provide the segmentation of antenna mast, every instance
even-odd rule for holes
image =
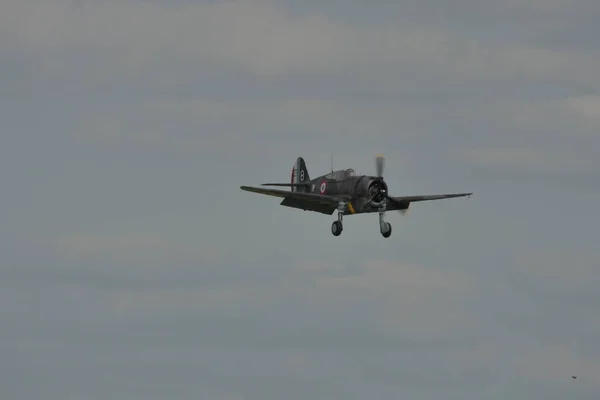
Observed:
[[[331,159],[331,172],[335,171],[334,170],[333,161],[333,152],[330,153]]]

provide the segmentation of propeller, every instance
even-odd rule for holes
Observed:
[[[375,159],[376,165],[376,176],[380,178],[384,177],[383,176],[383,172],[385,163],[385,159],[383,155],[381,154],[378,155],[377,154]]]
[[[377,177],[383,180],[383,175],[385,164],[385,158],[383,154],[379,154],[375,156],[376,175]],[[393,199],[389,197],[389,196],[387,192],[382,194],[391,202],[395,202],[394,201]],[[402,209],[397,211],[404,215],[408,212],[408,209]]]

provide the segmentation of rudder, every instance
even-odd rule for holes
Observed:
[[[309,187],[297,187],[293,186],[294,184],[310,182],[310,178],[308,172],[305,161],[302,157],[298,157],[293,167],[291,177],[291,185],[292,183],[291,191],[297,191],[304,192],[308,191]]]

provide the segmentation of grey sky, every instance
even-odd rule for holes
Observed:
[[[599,248],[600,154],[599,2],[588,0],[453,1],[307,1],[140,1],[6,0],[0,4],[0,180],[2,187],[0,293],[0,392],[2,399],[190,399],[224,400],[408,398],[413,399],[597,399],[600,388]],[[330,232],[331,217],[280,207],[277,200],[239,191],[239,185],[288,180],[295,157],[304,156],[311,177],[328,170],[332,150],[337,168],[354,167],[358,173],[372,173],[377,152],[387,155],[386,179],[393,195],[474,191],[475,197],[415,205],[406,217],[388,213],[395,232],[388,241],[379,234],[376,215],[346,217],[344,235],[335,239]]]

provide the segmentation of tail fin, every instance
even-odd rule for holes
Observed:
[[[308,172],[305,161],[302,157],[298,157],[293,167],[291,177],[291,191],[307,192],[309,189],[308,185],[304,186],[300,186],[310,182],[310,178]]]
[[[265,183],[261,185],[266,186],[277,186],[290,187],[291,191],[304,192],[309,192],[311,184],[310,183],[310,177],[309,177],[305,162],[302,157],[298,157],[293,167],[291,177],[291,183]]]

